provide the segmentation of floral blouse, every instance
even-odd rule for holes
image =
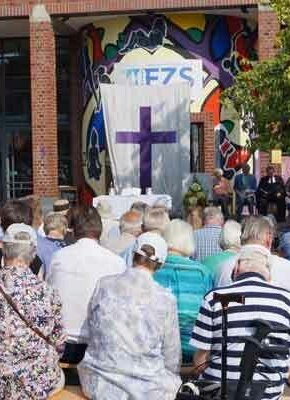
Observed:
[[[54,291],[34,275],[29,268],[11,267],[2,267],[0,271],[0,284],[2,288],[11,298],[21,314],[54,343],[55,347],[50,345],[27,326],[7,302],[0,292],[0,400],[26,400],[30,399],[39,400],[46,399],[51,391],[58,385],[61,378],[61,371],[58,365],[59,358],[63,351],[65,338],[61,315],[61,304],[59,298]]]
[[[176,302],[175,297],[166,289],[157,284],[149,272],[144,269],[135,267],[127,269],[123,274],[107,277],[100,280],[90,303],[89,312],[90,341],[84,358],[78,366],[78,370],[84,394],[91,399],[113,400],[174,400],[181,383],[179,375],[181,356],[181,349]]]

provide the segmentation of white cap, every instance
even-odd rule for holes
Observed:
[[[33,244],[35,247],[37,244],[37,236],[35,230],[30,226],[23,223],[17,223],[10,225],[7,229],[2,240],[3,242],[10,243],[29,244]],[[15,238],[16,234],[17,235],[21,233],[25,233],[29,235],[29,239],[23,239]]]
[[[168,247],[166,241],[158,234],[149,232],[147,233],[142,234],[137,238],[133,251],[138,254],[146,257],[153,261],[155,261],[163,264],[166,260]],[[155,252],[155,254],[149,257],[147,255],[142,249],[143,245],[148,245],[154,248]]]

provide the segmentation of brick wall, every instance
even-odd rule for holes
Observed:
[[[224,7],[239,6],[243,5],[248,6],[257,6],[258,0],[117,0],[45,0],[41,1],[37,0],[0,0],[0,17],[26,16],[30,15],[31,11],[33,5],[41,3],[46,5],[49,14],[54,15],[89,13],[127,12],[131,12],[143,10],[200,9],[220,7]]]
[[[42,196],[58,196],[58,162],[57,139],[57,102],[56,91],[55,42],[54,33],[50,22],[30,22],[30,49],[31,71],[31,90],[32,124],[33,167],[33,176],[34,194]]]
[[[280,26],[276,16],[274,12],[270,10],[268,6],[259,6],[258,21],[258,52],[260,61],[266,60],[273,57],[277,54],[277,49],[275,46],[276,36],[279,31]],[[270,153],[261,152],[260,157],[260,173],[262,177],[265,173],[266,169],[270,162]],[[274,166],[277,173],[281,173],[281,165],[276,164],[272,166]]]
[[[215,167],[215,142],[214,123],[213,114],[208,112],[202,112],[196,113],[191,114],[191,123],[202,123],[204,127],[203,155],[203,162],[204,172],[212,173]]]
[[[35,193],[53,196],[57,194],[57,161],[56,106],[54,37],[51,24],[46,23],[31,24],[30,31],[31,39],[32,114],[33,144],[34,159],[33,164]],[[257,6],[257,0],[118,0],[44,0],[40,3],[47,4],[47,10],[51,15],[92,13],[96,14],[103,13],[133,12],[140,9],[144,10],[197,9],[239,6],[243,5],[250,6]],[[268,9],[259,6],[259,53],[260,59],[264,59],[275,54],[273,38],[279,27],[274,14]],[[204,171],[211,173],[215,166],[215,146],[213,117],[211,113],[192,114],[192,122],[202,122],[204,126]],[[0,5],[0,17],[26,16],[30,15],[33,4],[39,4],[39,0],[1,0]],[[73,116],[72,128],[74,138],[80,137],[80,123]],[[79,154],[78,164],[74,169],[74,176],[76,184],[80,181],[79,168],[81,162]],[[79,143],[73,141],[76,146],[71,150],[75,161],[76,151]],[[72,80],[72,91],[77,95],[78,89]],[[269,162],[265,155],[262,168]],[[72,109],[76,109],[76,104],[72,105]],[[46,96],[42,94],[45,89]],[[49,59],[50,63],[44,62]]]

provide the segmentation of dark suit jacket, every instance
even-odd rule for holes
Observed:
[[[277,194],[280,193],[280,197],[284,198],[286,195],[285,189],[284,182],[281,176],[276,175],[274,176],[275,180],[275,183],[269,183],[269,181],[270,177],[268,176],[262,177],[259,184],[257,192],[257,197],[260,199],[272,199],[276,197],[278,200]]]

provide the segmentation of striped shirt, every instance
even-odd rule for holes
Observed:
[[[207,225],[200,229],[194,231],[193,235],[196,249],[195,255],[192,257],[200,261],[206,257],[214,255],[222,251],[219,244],[219,240],[222,228],[217,225]]]
[[[290,328],[290,292],[268,284],[258,273],[247,273],[240,276],[236,282],[232,285],[209,292],[205,298],[195,325],[190,342],[194,347],[211,352],[211,359],[208,366],[203,373],[202,379],[214,381],[221,381],[221,340],[222,336],[221,325],[222,321],[221,304],[213,300],[214,292],[222,294],[236,293],[245,296],[245,304],[230,303],[228,310],[228,343],[227,380],[238,380],[240,375],[240,362],[245,343],[245,337],[253,335],[255,328],[251,328],[251,321],[259,318],[277,324],[281,324]],[[279,359],[272,357],[259,360],[275,370],[271,370],[258,362],[254,376],[255,381],[265,380],[266,375],[274,385],[266,389],[262,399],[278,399],[282,392],[284,381],[287,377],[288,363],[286,359]],[[289,347],[290,341],[290,334],[272,333],[268,337],[271,345],[285,345]],[[264,374],[264,378],[258,373]]]

